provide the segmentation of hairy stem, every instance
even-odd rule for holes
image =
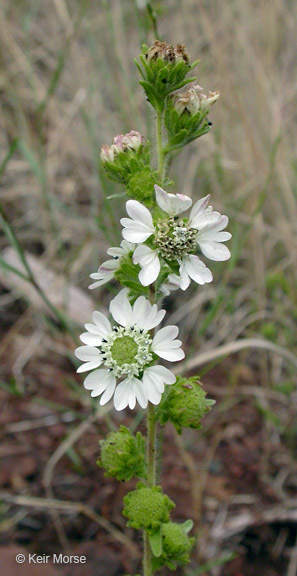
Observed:
[[[148,404],[147,419],[147,483],[149,487],[154,486],[156,482],[156,420],[154,412],[154,405],[150,403]],[[144,532],[144,555],[143,564],[144,576],[152,576],[152,557],[150,545],[148,535]]]
[[[165,176],[165,155],[163,147],[162,130],[163,111],[159,109],[157,109],[157,116],[156,120],[157,122],[156,126],[157,138],[158,163],[158,170],[162,183],[163,184]]]

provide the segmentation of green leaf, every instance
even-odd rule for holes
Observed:
[[[193,526],[194,525],[193,520],[189,519],[188,520],[184,522],[181,526],[184,532],[187,534],[192,530]]]
[[[162,544],[161,529],[159,528],[156,532],[151,535],[149,535],[149,539],[152,552],[156,558],[160,557],[162,553]]]

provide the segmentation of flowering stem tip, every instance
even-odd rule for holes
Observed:
[[[107,177],[123,186],[127,195],[126,214],[121,218],[122,238],[120,245],[107,248],[108,257],[91,276],[90,290],[95,290],[111,283],[121,288],[109,304],[109,315],[96,309],[80,338],[82,345],[75,350],[75,357],[82,362],[76,372],[86,374],[83,385],[102,406],[112,401],[116,411],[133,410],[137,407],[147,411],[147,438],[138,431],[135,435],[124,425],[100,441],[99,467],[104,469],[106,475],[123,482],[138,478],[142,482],[125,496],[123,512],[129,527],[143,531],[144,544],[143,575],[150,576],[165,565],[171,570],[189,562],[194,540],[189,534],[193,522],[177,523],[170,517],[175,505],[158,484],[156,458],[158,426],[171,422],[180,434],[183,428],[200,429],[202,420],[215,402],[207,398],[198,377],[175,376],[172,365],[185,358],[178,327],[166,321],[166,305],[162,305],[163,298],[178,290],[186,291],[192,282],[200,287],[213,282],[212,261],[223,262],[230,258],[230,251],[226,244],[232,237],[226,229],[229,218],[210,206],[210,194],[194,200],[182,191],[175,193],[168,187],[173,185],[168,176],[169,158],[192,141],[206,134],[211,129],[207,114],[219,97],[218,91],[205,94],[190,73],[198,63],[192,63],[184,45],[156,41],[152,47],[144,46],[137,65],[141,76],[140,83],[156,117],[155,147],[136,130],[115,136],[111,144],[101,147],[101,161]]]

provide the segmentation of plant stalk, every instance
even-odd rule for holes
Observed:
[[[158,170],[161,180],[162,184],[163,184],[165,176],[165,155],[163,147],[162,130],[163,111],[162,110],[158,108],[156,112],[157,112],[156,123],[157,141],[158,163]]]
[[[149,402],[147,412],[147,485],[150,487],[155,485],[156,481],[156,420],[154,412],[154,405]],[[153,572],[152,571],[152,555],[148,535],[144,532],[144,553],[143,566],[144,576],[151,576]]]

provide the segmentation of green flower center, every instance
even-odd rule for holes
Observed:
[[[180,261],[182,257],[188,254],[195,254],[197,247],[197,243],[196,241],[198,232],[194,229],[189,227],[188,222],[175,217],[171,217],[166,220],[159,222],[156,226],[156,230],[154,238],[154,242],[164,259],[171,260]]]
[[[114,342],[111,348],[111,354],[118,366],[122,366],[124,364],[130,364],[134,362],[138,351],[138,347],[136,343],[132,337],[128,336],[124,336],[122,337],[118,337]]]
[[[130,327],[114,326],[113,330],[101,344],[100,349],[104,366],[114,373],[114,377],[129,376],[134,376],[139,377],[142,373],[145,367],[150,364],[153,358],[151,347],[152,340],[147,332],[135,325]]]

